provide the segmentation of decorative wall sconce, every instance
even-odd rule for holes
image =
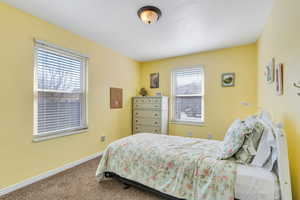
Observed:
[[[294,88],[295,87],[299,89],[300,89],[300,82],[296,83],[295,81],[293,84]],[[300,96],[300,93],[298,93],[298,96]]]

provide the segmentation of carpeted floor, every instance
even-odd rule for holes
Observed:
[[[151,193],[131,187],[125,191],[123,188],[124,185],[114,180],[98,183],[95,178],[95,173],[97,166],[99,162],[99,159],[95,159],[76,167],[39,182],[4,196],[0,198],[0,200],[159,200],[160,198],[156,196]]]

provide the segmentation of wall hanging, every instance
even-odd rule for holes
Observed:
[[[275,63],[275,59],[273,57],[270,62],[265,66],[265,71],[264,73],[266,82],[269,84],[270,84],[274,82]]]
[[[150,76],[150,88],[154,89],[155,88],[159,88],[159,73],[151,73]]]
[[[293,85],[295,87],[298,89],[300,89],[300,80],[298,83],[294,82]],[[296,93],[298,94],[299,97],[300,95],[300,93]]]
[[[283,64],[281,63],[279,64],[277,64],[275,68],[275,87],[276,95],[280,96],[283,95]]]
[[[234,87],[235,85],[235,73],[222,73],[221,82],[222,80],[222,87]]]
[[[113,109],[118,109],[122,108],[123,100],[123,93],[121,88],[110,88],[110,108]]]

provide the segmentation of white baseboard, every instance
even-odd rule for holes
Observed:
[[[69,163],[63,166],[46,172],[31,178],[29,178],[14,185],[6,187],[7,188],[0,189],[0,197],[6,194],[10,193],[14,191],[22,188],[34,183],[40,181],[49,177],[57,174],[66,170],[74,167],[93,159],[101,156],[102,154],[102,152],[97,152],[99,153],[94,154],[79,160],[71,163]]]

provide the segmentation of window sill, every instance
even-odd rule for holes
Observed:
[[[186,125],[191,126],[199,126],[203,127],[204,126],[204,122],[194,122],[180,121],[169,121],[170,124]]]
[[[55,138],[67,136],[77,134],[84,133],[88,132],[88,128],[83,128],[85,129],[81,129],[76,131],[71,131],[58,133],[54,133],[42,135],[34,134],[33,137],[33,142],[39,142],[47,140],[50,140]]]

